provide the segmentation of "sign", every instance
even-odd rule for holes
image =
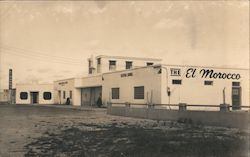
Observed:
[[[68,82],[66,81],[62,82],[57,83],[62,86],[65,86],[63,85],[68,84]]]
[[[241,78],[240,74],[236,73],[232,73],[218,72],[212,69],[202,69],[198,70],[195,68],[189,68],[188,70],[187,68],[186,74],[186,78],[194,78],[198,76],[202,78],[217,79],[226,79],[239,80]]]
[[[121,74],[121,77],[124,77],[133,76],[133,73],[129,72],[131,73],[125,73]]]

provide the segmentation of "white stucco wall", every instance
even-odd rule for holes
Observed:
[[[31,84],[16,84],[16,104],[31,104],[31,93],[29,92],[37,92],[39,93],[38,102],[40,104],[54,104],[54,93],[53,84],[40,84],[35,83]],[[51,99],[49,100],[44,100],[43,96],[43,92],[51,92]],[[28,98],[25,100],[20,99],[20,93],[23,92],[27,92],[28,94]]]
[[[234,69],[214,68],[210,67],[206,68],[206,67],[171,66],[165,66],[163,76],[163,86],[162,103],[168,103],[167,88],[165,87],[169,87],[171,92],[170,103],[175,104],[181,103],[205,105],[218,105],[223,103],[223,90],[225,86],[226,103],[232,105],[232,82],[239,82],[242,90],[242,101],[241,105],[249,105],[249,77],[248,70]],[[208,78],[202,78],[202,73],[200,73],[200,69],[212,69],[216,72],[227,73],[227,74],[232,73],[238,74],[242,77],[239,79],[226,79],[212,78],[206,77]],[[196,69],[195,76],[194,78],[187,78],[186,76],[187,70],[190,68]],[[181,76],[171,76],[170,68],[180,69],[181,73]],[[182,79],[182,85],[176,85],[172,84],[173,79]],[[213,81],[213,86],[203,85],[205,80],[209,81]],[[169,74],[165,73],[167,68],[168,73]]]
[[[54,98],[55,104],[65,104],[68,97],[70,97],[70,91],[72,91],[72,98],[70,99],[70,103],[73,105],[77,99],[73,98],[75,97],[74,95],[76,94],[76,90],[74,86],[75,84],[75,79],[73,78],[69,78],[71,79],[68,79],[56,81],[54,83],[55,96]],[[65,98],[63,97],[63,93],[65,90]]]
[[[102,75],[100,74],[96,74],[98,75],[93,75],[86,77],[79,78],[75,79],[75,87],[78,88],[83,88],[90,87],[101,86],[102,84]]]
[[[111,60],[116,61],[116,70],[126,70],[126,61],[131,61],[132,63],[132,68],[138,67],[142,67],[147,65],[147,62],[151,62],[155,64],[160,64],[161,62],[161,60],[159,59],[142,58],[126,57],[128,58],[123,57],[119,58],[120,57],[105,56],[103,57],[101,57],[101,65],[99,67],[99,73],[103,73],[110,72],[109,67],[109,61]],[[96,71],[94,72],[97,72],[97,62],[96,59],[93,63],[96,68]]]
[[[103,102],[105,103],[108,101],[117,102],[124,103],[122,102],[139,103],[149,103],[151,100],[151,93],[152,95],[152,103],[160,103],[161,101],[161,76],[162,75],[158,74],[159,69],[156,69],[152,67],[148,67],[148,68],[144,67],[146,68],[142,68],[127,70],[125,71],[115,72],[103,74],[103,79],[104,77],[103,83],[102,94]],[[137,86],[144,86],[144,99],[134,99],[134,87]],[[120,88],[120,98],[118,99],[111,99],[111,88]],[[133,76],[121,77],[121,74],[133,73]]]

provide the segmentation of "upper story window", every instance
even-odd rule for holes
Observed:
[[[51,100],[52,95],[51,92],[44,92],[43,95],[43,99],[46,100]]]
[[[132,67],[132,61],[126,61],[126,69],[131,69]]]
[[[91,60],[88,60],[88,73],[91,74],[93,73],[92,68],[92,66],[91,68],[92,64]]]
[[[28,99],[28,93],[26,92],[21,92],[20,94],[20,98],[21,100],[25,100]]]
[[[109,70],[110,70],[113,71],[111,70],[116,70],[116,61],[112,60],[110,60],[109,63]]]
[[[154,64],[153,62],[148,62],[146,63],[148,67],[149,66],[150,66]]]

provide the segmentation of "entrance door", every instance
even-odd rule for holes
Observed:
[[[233,110],[237,110],[241,109],[240,105],[241,107],[241,87],[232,87],[232,108]]]
[[[31,92],[31,104],[38,104],[38,96],[39,96],[38,92]]]

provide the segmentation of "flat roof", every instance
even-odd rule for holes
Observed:
[[[202,68],[206,68],[221,69],[227,69],[231,70],[229,69],[234,70],[250,70],[247,68],[242,68],[230,67],[226,67],[212,66],[203,66],[189,65],[181,65],[167,64],[160,64],[163,66],[170,66],[185,67],[191,67]]]
[[[139,57],[135,57],[123,56],[113,56],[103,55],[99,55],[95,57],[96,59],[101,58],[112,58],[121,59],[134,60],[138,60],[153,61],[162,61],[162,59],[154,58]]]
[[[53,85],[53,83],[16,83],[16,85]]]
[[[55,81],[53,82],[62,81],[73,79],[81,79],[93,77],[99,77],[106,74],[118,73],[120,72],[131,71],[133,70],[146,68],[151,67],[167,66],[182,67],[188,67],[203,68],[207,68],[220,69],[237,70],[250,70],[246,68],[238,68],[228,67],[224,67],[208,66],[203,66],[187,65],[182,65],[166,64],[154,64],[156,65],[144,66],[136,67],[134,68],[121,70],[113,71],[102,73],[95,74],[87,76],[71,78],[65,79]]]
[[[205,66],[201,66],[185,65],[179,65],[163,64],[156,64],[154,65],[146,66],[131,68],[132,69],[127,69],[114,71],[103,73],[104,74],[109,74],[123,72],[133,70],[146,68],[151,67],[156,67],[167,66],[182,67],[189,67],[204,68],[208,68],[217,69],[221,69],[236,70],[250,70],[246,68],[240,68],[220,67]]]

